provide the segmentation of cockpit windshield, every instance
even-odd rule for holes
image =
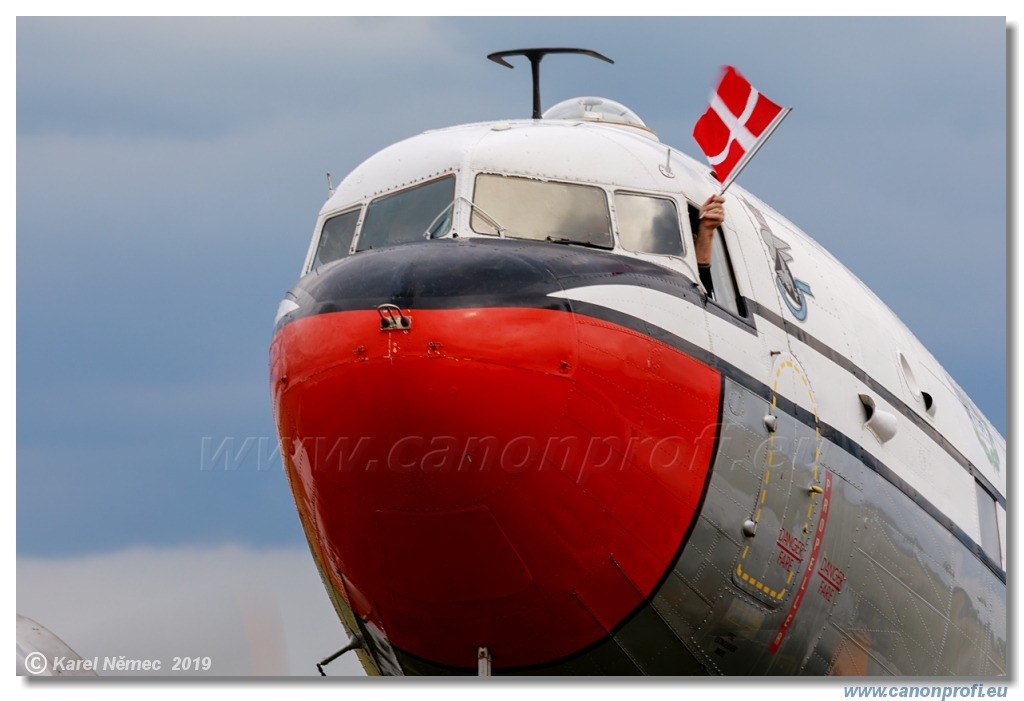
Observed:
[[[448,176],[427,183],[378,198],[369,204],[356,247],[358,251],[424,240],[430,228],[434,236],[441,225],[438,220],[438,215],[449,208],[454,198],[454,176]],[[450,217],[446,221],[450,225]]]
[[[356,209],[330,218],[324,224],[313,263],[313,268],[315,269],[325,264],[349,255],[349,251],[359,218],[360,210]]]
[[[604,190],[591,186],[480,173],[476,178],[474,204],[489,216],[485,216],[474,206],[470,227],[477,233],[560,243],[571,243],[609,249],[613,248],[613,238],[607,198]]]

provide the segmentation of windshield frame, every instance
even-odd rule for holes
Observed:
[[[479,235],[580,245],[608,250],[614,250],[616,240],[607,190],[596,184],[526,177],[525,176],[482,171],[475,174],[473,182],[473,210],[469,218],[470,231]],[[521,202],[530,202],[528,210],[521,207]],[[486,217],[478,213],[477,209],[487,213]]]

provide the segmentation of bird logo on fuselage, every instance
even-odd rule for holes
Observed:
[[[762,213],[746,199],[742,200],[758,223],[760,234],[774,256],[774,267],[777,287],[783,301],[797,320],[802,322],[806,319],[808,310],[807,297],[813,297],[810,286],[805,282],[794,277],[788,263],[794,259],[790,252],[790,246],[784,241],[775,236]]]

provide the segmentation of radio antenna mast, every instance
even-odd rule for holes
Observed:
[[[562,54],[571,53],[588,55],[612,64],[613,60],[595,51],[577,48],[534,48],[532,49],[522,49],[496,52],[489,54],[487,58],[509,68],[515,67],[504,59],[508,56],[521,55],[529,59],[531,64],[533,91],[533,119],[540,119],[542,114],[540,98],[539,71],[540,62],[546,54]]]

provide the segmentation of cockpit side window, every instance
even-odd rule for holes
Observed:
[[[683,256],[682,237],[677,209],[674,202],[670,199],[636,194],[619,192],[615,194],[615,213],[621,246],[629,251],[677,256]]]
[[[608,249],[614,248],[607,196],[603,190],[593,186],[488,174],[479,174],[476,179],[471,227],[477,233],[560,243],[572,243]]]
[[[348,255],[359,218],[360,209],[355,209],[330,218],[324,223],[313,264],[313,269]]]
[[[375,199],[370,203],[358,240],[356,250],[361,251],[424,240],[428,229],[438,230],[437,219],[451,204],[454,198],[455,176],[448,176]]]
[[[727,247],[721,227],[718,227],[712,241],[711,275],[714,289],[712,298],[715,303],[737,316],[746,317],[747,313],[743,298],[740,296]],[[688,204],[688,210],[692,233],[696,236],[699,226],[699,209],[692,204]]]

